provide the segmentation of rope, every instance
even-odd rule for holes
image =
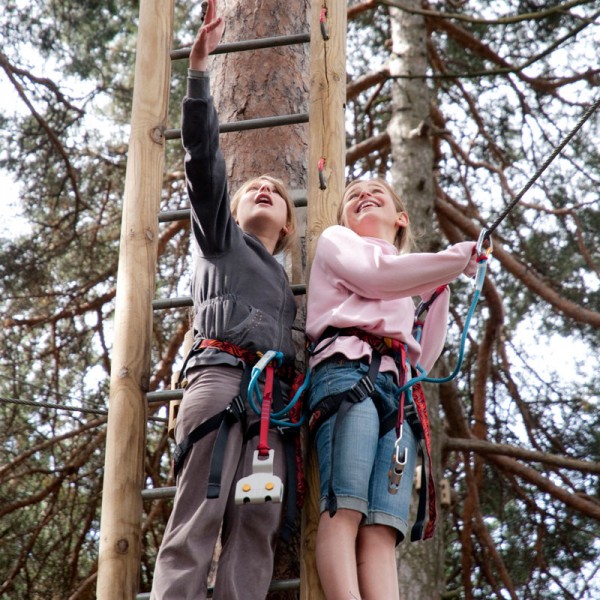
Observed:
[[[258,383],[259,377],[264,369],[273,360],[277,360],[280,364],[284,356],[281,352],[269,350],[252,369],[251,378],[248,388],[248,398],[251,409],[260,417],[263,400]],[[296,423],[280,420],[280,418],[288,414],[298,401],[308,386],[310,379],[310,371],[308,371],[301,386],[299,387],[294,396],[284,408],[279,411],[272,414],[270,420],[271,424],[277,426],[295,428],[299,427],[304,423],[305,417],[303,412],[301,419]]]
[[[12,398],[0,397],[0,402],[8,404],[14,404],[28,406],[32,406],[38,408],[44,408],[74,412],[79,412],[85,414],[93,414],[103,416],[108,415],[108,411],[104,409],[100,409],[84,408],[41,401],[24,400],[16,398]],[[148,420],[155,422],[168,422],[167,418],[151,416]]]
[[[551,163],[571,140],[583,125],[597,109],[600,105],[600,98],[598,98],[595,103],[588,108],[572,130],[554,150],[551,154],[538,169],[532,177],[494,222],[486,231],[486,238],[489,238],[490,236],[542,174]]]
[[[449,382],[457,376],[462,366],[470,323],[476,309],[484,283],[487,266],[487,257],[481,257],[478,263],[478,266],[475,283],[475,290],[468,313],[466,317],[461,337],[458,360],[455,369],[448,376],[441,378],[435,378],[427,377],[427,373],[419,364],[415,365],[419,375],[410,379],[400,389],[399,393],[402,393],[421,381],[438,384]],[[418,343],[420,340],[420,329],[416,337]]]

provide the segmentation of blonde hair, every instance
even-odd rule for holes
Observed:
[[[343,216],[344,200],[349,190],[355,185],[362,182],[371,182],[379,184],[386,189],[392,199],[397,212],[402,212],[407,213],[406,206],[391,186],[384,180],[380,178],[373,178],[371,179],[356,179],[347,184],[344,192],[342,200],[338,206],[337,217],[338,224],[343,225]],[[409,252],[413,243],[413,237],[409,222],[405,227],[399,227],[395,237],[394,244],[399,251],[404,252]]]
[[[234,194],[230,204],[232,216],[236,219],[237,209],[242,196],[256,183],[262,180],[266,180],[273,185],[277,193],[283,198],[286,203],[287,209],[287,221],[286,223],[287,233],[281,236],[276,245],[273,254],[289,251],[296,239],[297,224],[295,206],[285,184],[280,179],[267,175],[263,175],[246,181]]]

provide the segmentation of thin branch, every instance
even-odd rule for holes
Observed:
[[[372,87],[379,85],[390,79],[390,73],[388,65],[377,71],[373,71],[362,76],[348,83],[346,87],[346,101],[354,101],[360,93]]]
[[[395,2],[390,0],[376,0],[368,4],[374,4],[393,7],[408,13],[421,15],[427,17],[446,20],[451,19],[465,22],[473,24],[498,25],[505,25],[525,21],[536,20],[540,20],[558,13],[563,13],[576,6],[588,4],[590,0],[572,0],[561,5],[554,6],[540,11],[529,13],[523,13],[513,16],[508,16],[495,19],[483,19],[472,17],[463,13],[458,13],[442,12],[424,9],[409,7],[399,2]]]
[[[593,311],[564,298],[556,291],[547,285],[529,269],[527,265],[521,262],[501,247],[499,243],[495,243],[493,255],[506,270],[512,274],[534,293],[552,306],[555,310],[579,323],[585,323],[600,329],[600,313]],[[464,215],[447,201],[438,196],[436,198],[436,210],[449,219],[464,232],[466,236],[474,240],[478,238],[481,229],[473,221]]]
[[[76,215],[81,208],[86,206],[80,194],[77,175],[66,150],[55,133],[46,121],[36,110],[21,85],[17,80],[14,74],[14,69],[4,54],[0,53],[0,64],[15,89],[35,119],[44,130],[48,136],[52,144],[56,149],[64,162],[67,173],[76,201]]]
[[[384,151],[390,148],[391,143],[389,134],[387,132],[371,137],[353,146],[346,151],[346,166],[353,163],[375,151]]]
[[[484,455],[496,454],[505,456],[530,462],[535,462],[575,471],[597,474],[600,474],[600,462],[589,461],[532,450],[521,448],[507,444],[494,443],[473,438],[464,438],[450,437],[444,436],[442,444],[444,450],[461,451],[465,451],[469,450]]]
[[[538,488],[541,491],[549,494],[571,508],[581,513],[581,514],[600,521],[600,503],[595,502],[587,497],[569,492],[557,485],[534,469],[525,465],[518,461],[506,456],[489,453],[489,461],[527,481]]]

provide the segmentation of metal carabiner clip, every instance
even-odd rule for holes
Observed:
[[[401,427],[399,436],[395,443],[395,450],[393,454],[390,469],[388,473],[389,481],[388,488],[388,492],[395,495],[398,491],[403,471],[407,461],[407,449],[403,448],[403,456],[400,460],[400,445],[402,434],[402,429]]]
[[[482,229],[479,236],[476,246],[476,253],[479,260],[487,259],[493,251],[493,244],[490,232],[486,229]]]

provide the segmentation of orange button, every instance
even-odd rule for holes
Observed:
[[[247,483],[242,485],[242,490],[245,492],[247,492],[251,490],[251,485]]]

